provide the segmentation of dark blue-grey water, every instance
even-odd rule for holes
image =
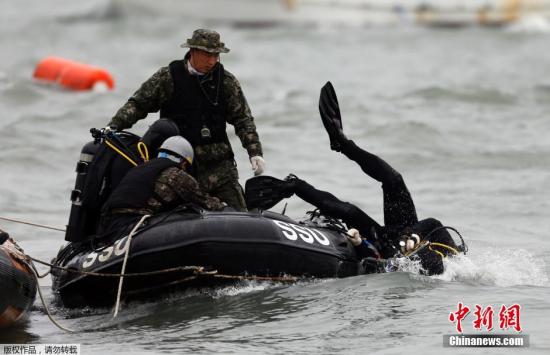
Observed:
[[[256,120],[268,166],[267,174],[282,177],[291,172],[361,207],[382,222],[382,189],[350,162],[331,151],[316,108],[320,87],[330,79],[338,92],[346,133],[364,147],[382,156],[404,175],[421,218],[433,216],[460,230],[467,240],[471,251],[465,258],[449,262],[444,276],[424,277],[411,272],[318,281],[293,285],[250,283],[209,292],[171,295],[156,302],[125,305],[118,319],[112,321],[109,309],[71,311],[54,307],[54,316],[80,333],[67,335],[51,325],[38,301],[26,326],[2,333],[0,343],[81,343],[83,354],[208,353],[381,353],[385,354],[496,353],[503,350],[442,348],[442,335],[456,333],[448,317],[460,301],[472,307],[520,304],[523,333],[530,335],[529,353],[549,353],[548,320],[550,316],[549,283],[550,138],[550,33],[543,31],[515,31],[508,29],[477,29],[439,30],[408,26],[332,26],[322,23],[315,27],[237,28],[224,24],[212,24],[163,12],[152,14],[132,6],[131,2],[89,1],[83,4],[69,1],[0,1],[0,215],[61,227],[67,222],[75,166],[81,146],[90,139],[88,128],[104,126],[133,91],[158,68],[185,54],[179,46],[195,28],[214,25],[232,51],[222,57],[225,67],[239,78]],[[116,77],[115,91],[71,92],[31,80],[36,62],[48,55],[63,56],[105,67]],[[63,233],[3,222],[0,226],[11,233],[29,254],[49,261],[63,243]],[[242,183],[252,175],[246,155],[232,136]],[[300,218],[310,206],[294,198],[289,201],[287,215]],[[159,116],[155,114],[133,127],[140,134]],[[41,281],[41,288],[51,302],[50,278]],[[470,317],[464,329],[474,332]]]

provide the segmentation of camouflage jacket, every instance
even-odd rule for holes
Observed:
[[[174,84],[169,67],[162,67],[147,80],[141,86],[126,103],[122,106],[111,120],[109,125],[115,125],[120,129],[130,128],[136,122],[146,117],[148,113],[157,112],[171,97],[174,91]],[[249,157],[262,155],[262,148],[251,111],[238,81],[233,74],[225,70],[222,88],[226,101],[226,121],[235,127],[235,133],[240,139],[243,147],[247,150]],[[204,146],[197,151],[197,160],[201,161],[201,154],[204,158],[215,156],[217,151],[231,148],[220,147],[212,143],[212,147]]]
[[[164,202],[175,206],[190,203],[197,205],[207,210],[222,210],[226,205],[217,198],[210,196],[201,189],[197,181],[189,174],[177,167],[171,167],[164,170],[156,179],[154,191],[156,195],[164,200]],[[162,209],[163,204],[154,197],[151,197],[147,202],[147,206],[139,209],[131,208],[121,208],[110,210],[109,214],[133,213],[144,214],[154,214]]]
[[[158,177],[155,183],[155,193],[166,202],[170,203],[179,200],[183,203],[193,203],[207,210],[222,210],[226,205],[221,202],[218,198],[210,196],[202,191],[198,183],[193,177],[177,167],[171,167],[163,171]],[[158,211],[161,207],[161,203],[153,197],[149,199],[148,204],[153,211]]]

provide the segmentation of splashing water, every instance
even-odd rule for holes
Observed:
[[[458,281],[506,287],[520,285],[543,286],[548,283],[548,278],[545,271],[545,264],[543,260],[535,257],[524,249],[503,249],[489,248],[478,253],[466,256],[462,255],[444,260],[445,272],[441,275],[435,277],[445,281]]]
[[[247,293],[258,291],[262,291],[270,287],[273,283],[269,282],[247,281],[242,282],[236,285],[229,286],[217,289],[214,290],[211,295],[214,298],[218,298],[226,296],[234,296]]]
[[[397,271],[410,273],[415,275],[419,275],[426,271],[422,267],[419,259],[412,259],[404,257],[399,257],[401,258],[396,258],[392,260],[392,266],[396,267]]]

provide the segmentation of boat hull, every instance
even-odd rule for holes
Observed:
[[[326,278],[352,276],[366,272],[353,247],[341,233],[330,229],[300,224],[285,216],[274,213],[207,212],[195,213],[184,212],[157,216],[151,219],[146,227],[132,239],[125,273],[139,273],[188,266],[199,266],[218,271],[216,275],[272,277],[284,276]],[[57,271],[52,274],[54,282],[53,287],[63,305],[71,307],[112,305],[115,301],[119,278],[90,276],[64,271]],[[127,237],[123,236],[99,249],[71,245],[59,254],[56,264],[79,271],[120,274],[127,245]],[[175,288],[198,287],[226,283],[227,279],[202,276],[193,278],[192,282],[183,282],[193,276],[193,271],[178,271],[143,277],[126,277],[124,281],[123,297],[130,299],[151,297]]]

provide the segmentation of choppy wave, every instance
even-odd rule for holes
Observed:
[[[273,285],[273,283],[267,282],[261,282],[249,281],[251,282],[246,282],[235,285],[217,289],[212,292],[213,297],[216,298],[227,296],[234,296],[247,293],[266,290],[268,288]]]
[[[422,268],[420,260],[415,260],[407,258],[395,258],[393,264],[399,271],[404,272],[410,273],[415,275],[419,275],[424,271],[426,271]]]
[[[85,8],[79,7],[73,10],[69,9],[63,12],[58,18],[59,22],[68,24],[82,22],[110,21],[122,18],[124,14],[121,8],[112,1],[108,0],[104,0],[99,2],[91,3]]]
[[[478,253],[465,256],[459,256],[445,261],[445,273],[436,277],[445,281],[456,281],[505,287],[522,285],[539,286],[545,286],[548,282],[548,277],[545,271],[545,262],[540,258],[535,257],[525,249],[507,249],[487,248]]]
[[[407,93],[402,97],[407,98],[420,98],[426,100],[463,102],[468,103],[476,103],[502,105],[511,105],[517,102],[517,100],[515,96],[493,88],[486,88],[473,86],[461,88],[454,88],[434,86],[427,87],[414,90]]]

